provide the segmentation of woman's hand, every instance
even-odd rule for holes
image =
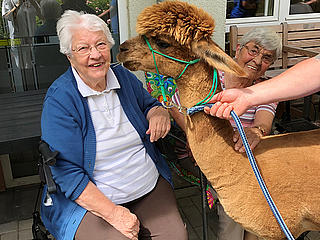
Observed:
[[[161,138],[163,138],[167,135],[170,130],[171,126],[170,120],[170,116],[167,110],[160,106],[156,106],[151,109],[150,110],[147,115],[147,119],[149,122],[149,128],[146,133],[146,134],[150,134],[150,141],[152,142],[156,141]]]
[[[132,240],[138,240],[139,226],[139,221],[136,215],[131,213],[127,208],[115,204],[109,199],[98,189],[96,185],[89,181],[89,182],[85,189],[75,201],[79,205],[91,212],[97,216],[102,218],[127,237]]]
[[[263,136],[262,132],[257,128],[255,127],[251,127],[253,128],[246,128],[244,129],[249,145],[252,151],[256,146],[257,146],[260,141],[262,136]],[[243,152],[245,152],[245,149],[243,145],[242,140],[240,136],[238,131],[235,131],[233,138],[235,145],[234,147],[236,151]]]
[[[105,220],[109,223],[120,232],[131,240],[138,240],[139,226],[139,221],[136,215],[131,213],[128,209],[119,205],[116,205],[109,216]]]

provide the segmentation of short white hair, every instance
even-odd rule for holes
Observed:
[[[114,44],[114,40],[107,25],[101,18],[97,16],[92,14],[88,14],[71,10],[66,10],[57,23],[57,33],[59,38],[60,44],[60,52],[66,55],[71,55],[72,51],[72,35],[74,30],[78,28],[84,28],[90,31],[103,31],[107,39],[110,49]]]
[[[267,50],[274,51],[275,51],[276,55],[276,59],[279,57],[282,50],[282,45],[281,40],[278,34],[275,32],[267,28],[257,27],[258,28],[254,28],[246,33],[244,35],[239,42],[240,46],[242,47],[248,43],[249,42],[254,42],[262,47]]]

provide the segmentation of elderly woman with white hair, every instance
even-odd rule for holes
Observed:
[[[68,240],[145,239],[187,239],[187,232],[178,210],[172,186],[171,174],[167,164],[153,143],[163,137],[170,131],[170,121],[168,112],[144,89],[142,83],[130,72],[118,64],[110,64],[110,49],[114,43],[107,25],[97,16],[69,10],[64,13],[56,25],[60,43],[60,51],[68,57],[71,67],[50,86],[44,101],[41,123],[42,138],[52,149],[59,152],[55,166],[51,167],[53,178],[57,187],[57,192],[51,195],[52,203],[47,201],[45,187],[41,207],[41,216],[46,227],[55,238]]]
[[[263,81],[267,80],[264,76],[267,70],[279,56],[282,48],[279,36],[274,32],[265,28],[255,28],[243,35],[236,49],[235,61],[242,67],[247,74],[247,78],[240,78],[228,73],[218,72],[223,89],[238,88],[243,88],[248,87]],[[247,136],[251,149],[254,149],[260,141],[260,138],[270,133],[277,106],[277,103],[272,103],[255,106],[249,109],[243,115],[239,116]],[[219,225],[218,234],[218,240],[244,240],[256,239],[256,237],[249,233],[244,231],[242,227],[227,216],[220,204],[218,204]],[[232,126],[234,127],[235,131],[233,138],[235,145],[235,150],[242,152],[245,151],[240,137],[233,120],[230,120]]]

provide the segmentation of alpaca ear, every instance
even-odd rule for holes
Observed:
[[[210,39],[209,41],[205,40],[197,41],[198,42],[193,42],[191,47],[192,47],[193,54],[194,53],[202,59],[204,60],[211,66],[222,71],[230,73],[240,77],[246,77],[247,75],[239,65],[229,56],[215,43]]]

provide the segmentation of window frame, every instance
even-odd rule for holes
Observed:
[[[290,4],[290,0],[274,0],[273,16],[266,16],[252,17],[244,18],[226,19],[226,32],[229,32],[230,25],[245,26],[256,26],[277,25],[283,22],[294,23],[301,23],[320,22],[320,13],[295,14],[289,15]]]
[[[129,39],[129,33],[128,14],[128,6],[127,1],[121,1],[117,0],[118,8],[118,17],[119,25],[118,23],[119,28],[118,31],[119,29],[120,44],[125,41]],[[120,10],[121,8],[121,12]]]
[[[279,6],[280,0],[274,0],[273,15],[271,16],[266,16],[252,17],[242,18],[226,19],[226,25],[231,25],[249,23],[257,23],[270,22],[277,21],[279,18]],[[264,0],[267,2],[269,2],[269,0]],[[266,6],[265,7],[266,9]]]

